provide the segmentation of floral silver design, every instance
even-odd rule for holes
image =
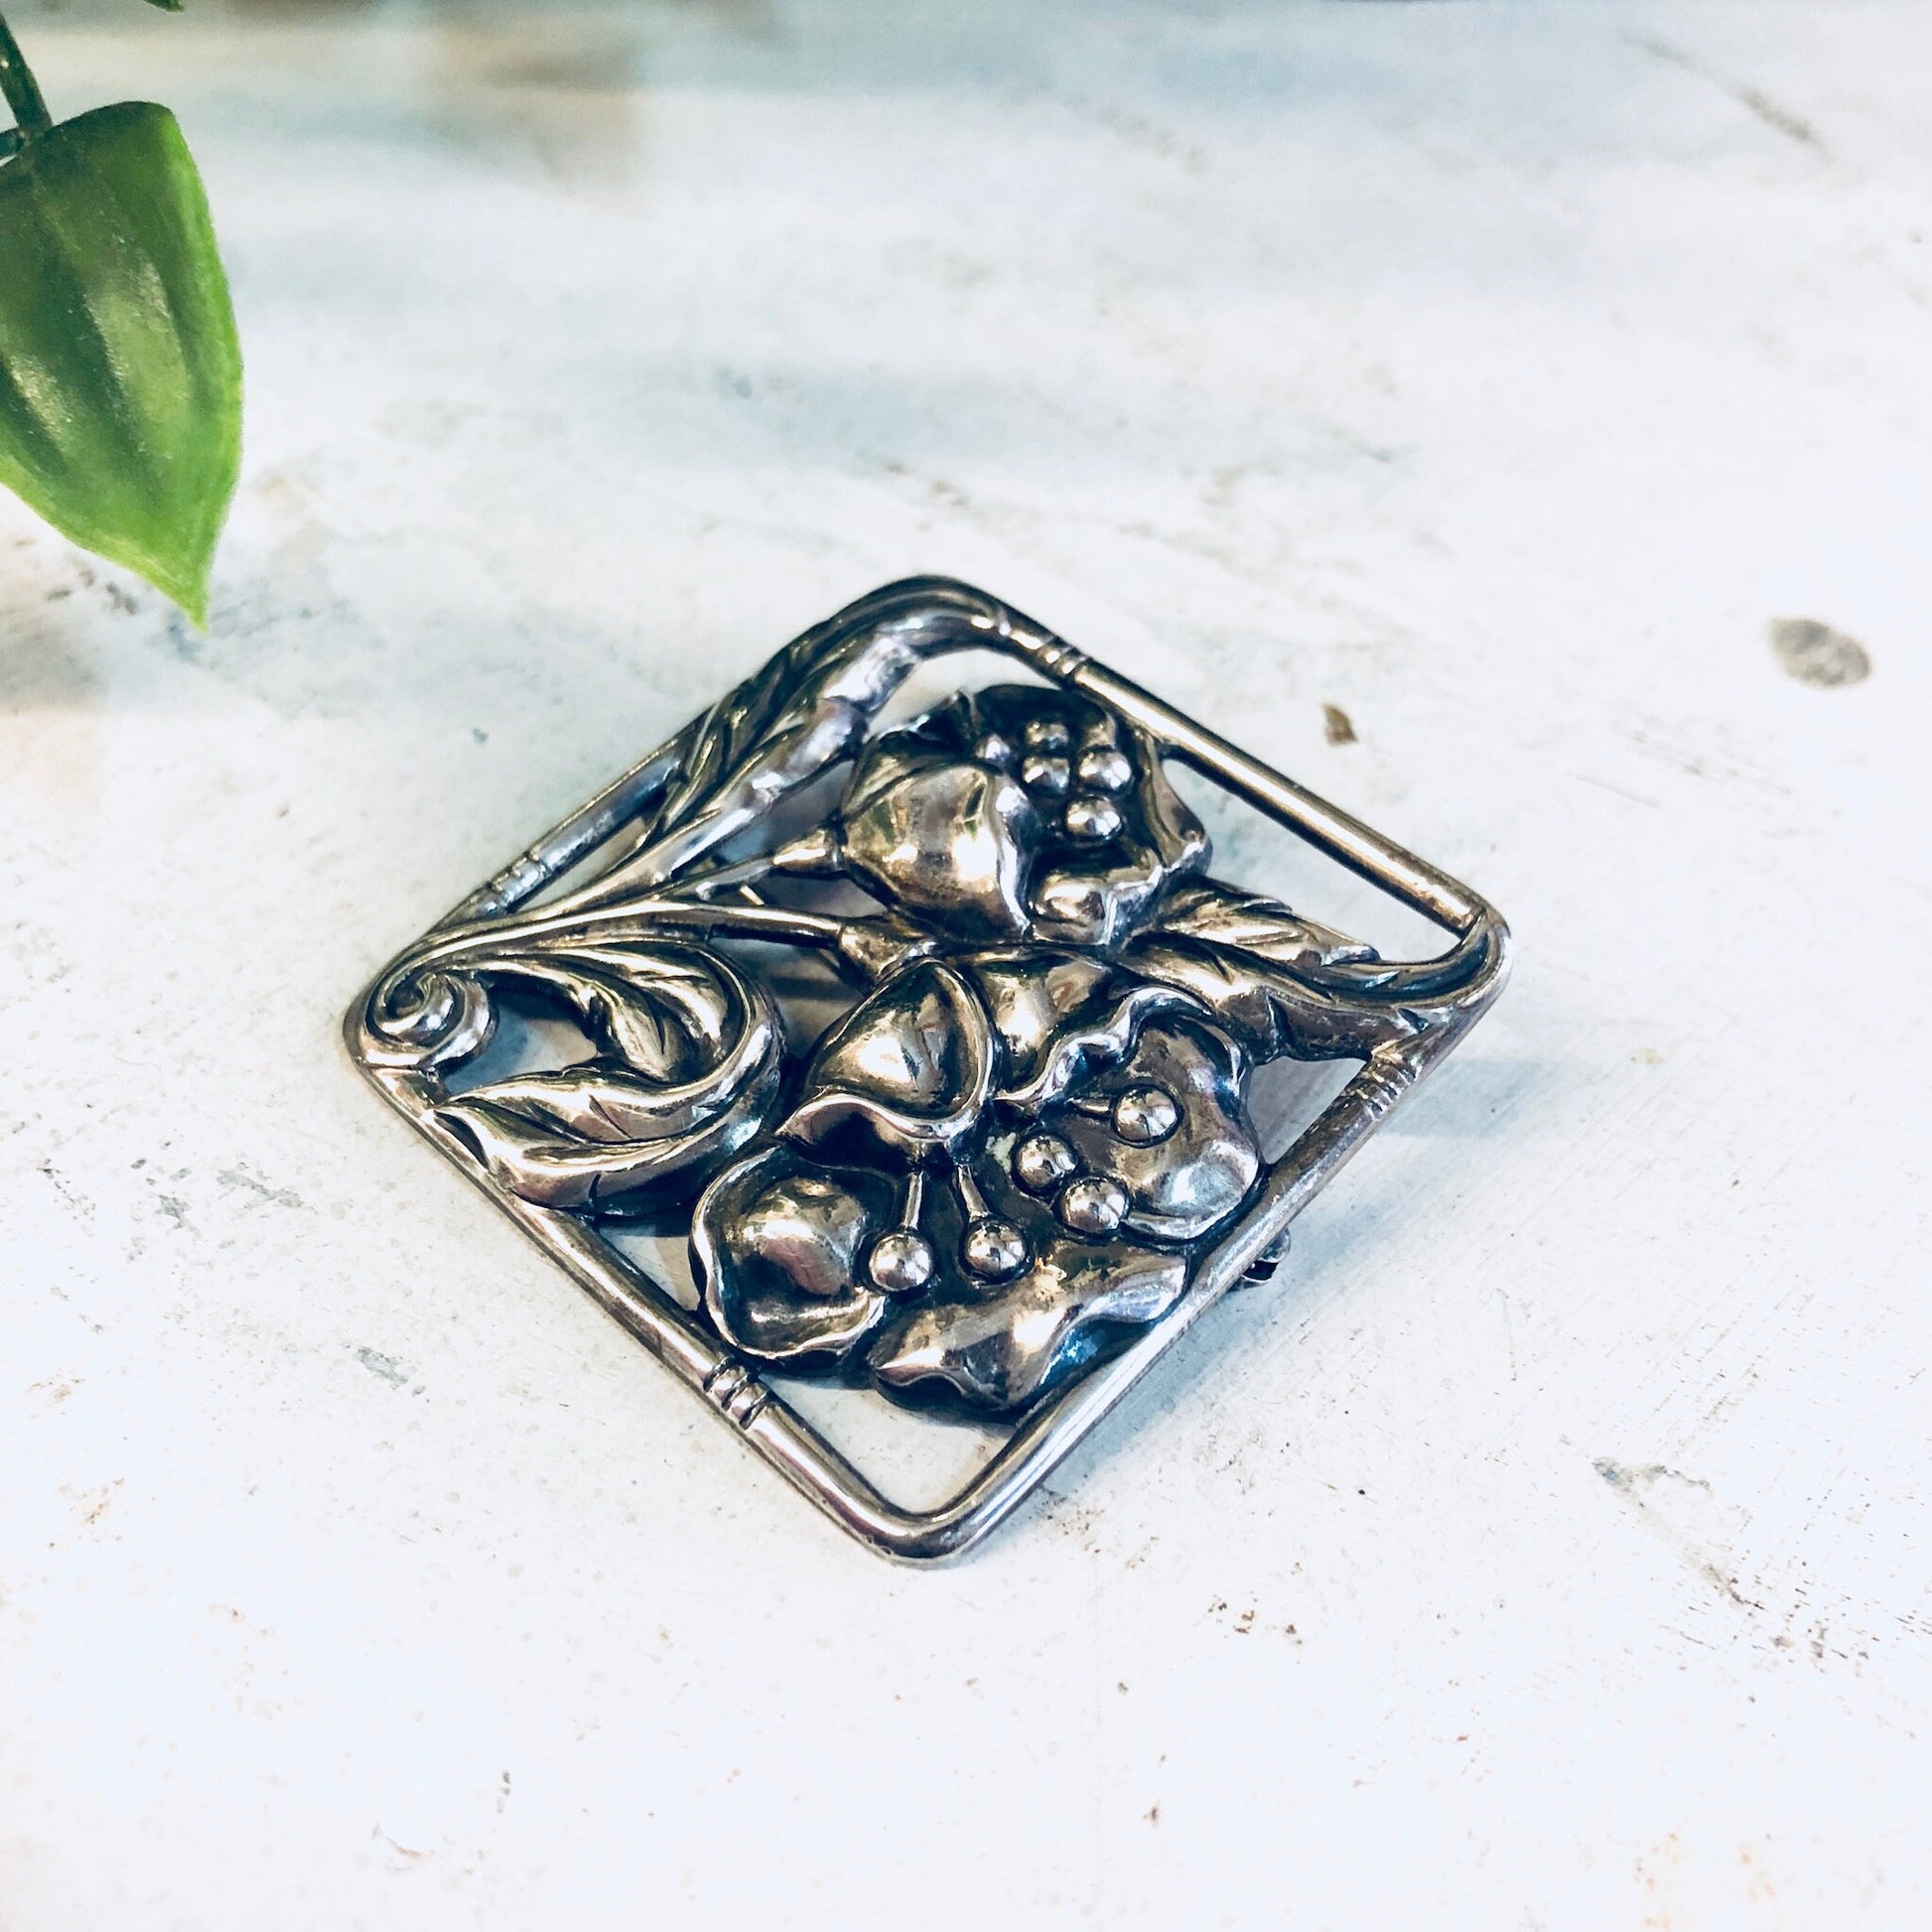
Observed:
[[[1507,931],[1480,899],[976,590],[926,578],[885,588],[818,626],[481,889],[382,972],[347,1020],[349,1046],[379,1088],[768,1459],[855,1535],[911,1560],[956,1554],[1000,1520],[1222,1292],[1269,1270],[1296,1212],[1496,995],[1506,971]],[[1208,833],[1173,785],[1169,761],[1183,762],[1435,919],[1455,936],[1438,959],[1396,963],[1274,900],[1213,879]],[[898,1509],[801,1419],[771,1377],[863,1384],[907,1409],[975,1418],[1011,1433],[984,1472],[940,1510]],[[1357,1062],[1343,1091],[1278,1158],[1267,1160],[1249,1106],[1253,1070],[1278,1057]],[[911,720],[882,728],[884,709],[927,658],[989,645],[1024,663],[1034,679],[957,692]],[[687,1229],[696,1307],[637,1267],[613,1237],[624,1222]],[[503,1015],[564,1020],[582,1045],[563,1065],[492,1065]],[[815,955],[851,990],[838,1018],[805,1027],[773,946]]]

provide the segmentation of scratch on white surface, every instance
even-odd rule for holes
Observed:
[[[1823,152],[1823,145],[1810,123],[1757,87],[1725,78],[1684,49],[1653,35],[1633,36],[1632,44],[1653,57],[1710,82],[1751,113],[1766,126],[1798,144]]]
[[[1684,1525],[1681,1503],[1675,1508],[1669,1498],[1673,1486],[1703,1490],[1708,1498],[1711,1484],[1658,1463],[1632,1468],[1609,1458],[1597,1458],[1593,1465],[1604,1481],[1624,1496],[1664,1541],[1700,1578],[1741,1608],[1763,1610],[1765,1605],[1745,1597],[1739,1590],[1736,1578],[1720,1560],[1721,1550]],[[1665,1485],[1662,1495],[1657,1494],[1659,1483]]]

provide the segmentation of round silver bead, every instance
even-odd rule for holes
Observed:
[[[1108,798],[1080,796],[1071,800],[1064,809],[1062,821],[1066,833],[1073,838],[1098,842],[1113,838],[1121,828],[1121,815],[1114,803]]]
[[[1071,736],[1069,729],[1063,722],[1053,719],[1035,719],[1028,724],[1025,731],[1025,740],[1030,750],[1052,754],[1064,754],[1070,746]]]
[[[1012,1170],[1014,1177],[1022,1187],[1035,1194],[1047,1194],[1076,1172],[1078,1164],[1071,1147],[1056,1135],[1040,1132],[1026,1136],[1015,1149]]]
[[[913,1229],[899,1228],[888,1232],[874,1244],[868,1262],[868,1276],[876,1288],[889,1295],[899,1296],[917,1293],[930,1282],[936,1267],[936,1258],[930,1243]]]
[[[1012,1223],[991,1216],[974,1222],[967,1228],[961,1249],[961,1259],[968,1272],[984,1280],[999,1281],[1017,1274],[1031,1259],[1025,1233]]]
[[[1070,766],[1065,757],[1036,755],[1026,759],[1021,771],[1022,782],[1030,788],[1057,796],[1065,794],[1070,782]]]
[[[1126,789],[1133,780],[1133,768],[1127,757],[1115,748],[1096,748],[1083,754],[1078,762],[1077,774],[1081,783],[1101,791],[1116,792]]]
[[[976,749],[975,756],[980,761],[1002,767],[1010,766],[1015,756],[1012,746],[997,733],[988,733],[980,742]]]
[[[1103,1175],[1088,1175],[1072,1181],[1061,1192],[1055,1208],[1058,1219],[1073,1232],[1090,1237],[1103,1237],[1116,1231],[1125,1217],[1130,1203],[1126,1190],[1116,1181]]]
[[[1178,1124],[1178,1108],[1173,1096],[1158,1085],[1132,1087],[1115,1098],[1112,1114],[1113,1134],[1130,1145],[1142,1147],[1158,1144],[1171,1136]]]

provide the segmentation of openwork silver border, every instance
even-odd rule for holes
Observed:
[[[1007,653],[1042,676],[1109,706],[1149,734],[1163,756],[1188,766],[1446,930],[1474,968],[1427,1001],[1427,1024],[1376,1053],[1268,1169],[1250,1209],[1198,1262],[1185,1297],[1126,1349],[1027,1412],[1009,1442],[946,1503],[924,1511],[897,1506],[663,1288],[573,1213],[537,1205],[502,1188],[435,1112],[436,1096],[422,1076],[373,1055],[364,1020],[379,977],[349,1011],[345,1029],[351,1056],[378,1091],[753,1449],[851,1535],[878,1553],[912,1564],[945,1560],[969,1550],[1019,1507],[1208,1311],[1279,1244],[1296,1217],[1460,1038],[1502,989],[1508,970],[1508,928],[1478,895],[987,594],[951,579],[917,578],[884,587],[787,646],[800,660],[889,634],[918,659],[971,648]],[[508,916],[616,837],[673,769],[680,740],[670,741],[550,831],[432,928],[432,933]]]

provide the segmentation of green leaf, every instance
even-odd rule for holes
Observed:
[[[229,298],[199,174],[173,114],[153,103],[125,102],[82,115],[35,136],[0,171],[0,480],[73,542],[136,571],[204,623],[209,563],[237,476],[240,450],[240,358]]]

